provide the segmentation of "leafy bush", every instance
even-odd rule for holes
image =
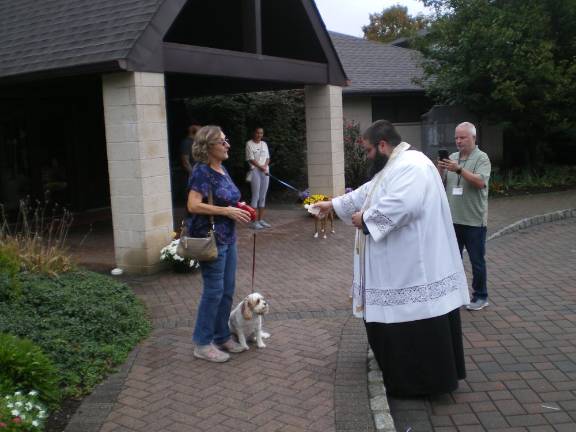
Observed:
[[[190,118],[200,119],[203,124],[217,124],[223,128],[231,143],[230,158],[226,163],[227,169],[244,194],[249,192],[244,180],[247,167],[244,150],[245,142],[250,139],[254,128],[258,126],[263,127],[265,132],[264,140],[268,143],[271,155],[271,174],[286,181],[300,190],[304,189],[307,183],[307,175],[304,94],[301,90],[279,91],[195,98],[187,100],[187,108]],[[358,122],[344,120],[344,140],[346,185],[355,188],[366,182],[367,164],[364,150],[358,143],[360,131]],[[295,193],[272,181],[270,185],[272,191],[277,197],[283,194],[288,198],[298,199]]]
[[[7,393],[13,393],[17,391],[38,391],[40,399],[49,404],[53,404],[59,400],[59,381],[56,368],[37,345],[31,341],[6,334],[0,334],[0,389],[2,389],[2,396]]]
[[[368,169],[365,152],[363,148],[360,144],[360,124],[356,121],[344,119],[343,131],[344,135],[345,169],[345,181],[347,187],[356,188],[362,185],[367,179],[367,173]]]
[[[29,432],[42,431],[44,428],[44,423],[47,416],[46,408],[38,400],[38,392],[32,391],[25,393],[18,391],[13,394],[5,395],[0,392],[0,429],[4,432],[18,432],[16,431]]]
[[[303,90],[287,90],[289,91],[265,92],[196,98],[187,100],[187,109],[190,117],[198,119],[204,124],[216,124],[222,127],[231,143],[230,157],[226,164],[228,170],[238,186],[244,189],[243,195],[249,192],[244,180],[248,166],[245,160],[245,142],[252,138],[254,127],[263,127],[265,132],[264,139],[269,146],[271,157],[271,173],[281,179],[300,189],[306,185],[307,180],[304,96]],[[272,191],[284,190],[284,187],[272,181],[270,187]]]
[[[490,193],[494,195],[504,195],[518,193],[540,192],[552,189],[560,189],[572,187],[576,187],[576,166],[546,166],[538,170],[518,169],[501,173],[495,172],[490,180]]]
[[[6,250],[10,250],[17,255],[21,267],[28,271],[56,275],[73,269],[72,261],[66,249],[65,244],[68,232],[72,222],[72,217],[70,212],[55,205],[51,206],[47,203],[32,203],[27,200],[21,200],[16,224],[10,225],[2,207],[0,204],[0,247]]]
[[[123,362],[132,348],[149,332],[149,323],[146,319],[144,308],[127,286],[112,280],[108,277],[89,272],[68,272],[54,278],[42,274],[20,273],[19,278],[22,289],[22,297],[17,301],[0,303],[0,331],[29,338],[39,345],[55,364],[61,378],[64,396],[78,396],[90,391],[114,366]]]

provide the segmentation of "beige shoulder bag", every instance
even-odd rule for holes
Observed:
[[[214,217],[210,215],[210,219],[211,227],[206,237],[197,238],[188,236],[187,227],[183,222],[181,237],[177,247],[177,254],[182,257],[199,261],[212,261],[216,259],[218,255],[218,251],[215,238],[214,229],[215,231]],[[213,205],[213,199],[212,192],[210,190],[208,204]]]

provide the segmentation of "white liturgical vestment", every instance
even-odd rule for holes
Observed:
[[[354,255],[354,274],[352,293],[354,315],[369,322],[396,323],[431,318],[446,314],[461,306],[469,303],[468,287],[446,196],[440,175],[431,161],[422,152],[408,150],[409,144],[401,143],[395,149],[385,167],[369,182],[354,191],[332,200],[336,213],[346,223],[351,225],[353,213],[364,210],[363,220],[370,233],[366,236],[358,229]]]

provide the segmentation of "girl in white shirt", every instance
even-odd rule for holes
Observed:
[[[257,127],[254,131],[253,139],[246,142],[246,159],[250,165],[251,199],[251,206],[257,211],[257,218],[251,225],[253,229],[259,229],[268,228],[272,226],[263,219],[265,207],[266,196],[269,184],[269,169],[270,157],[268,147],[266,142],[262,140],[264,133],[263,128]]]

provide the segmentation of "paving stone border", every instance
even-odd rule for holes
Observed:
[[[391,415],[390,409],[387,398],[386,391],[383,381],[381,372],[374,356],[373,352],[369,348],[367,357],[368,361],[368,383],[370,403],[370,408],[372,412],[375,426],[378,432],[396,432],[394,421]]]
[[[493,240],[493,239],[537,225],[563,220],[576,217],[576,208],[570,208],[561,210],[522,219],[499,230],[488,237],[487,241]]]
[[[368,374],[370,405],[375,425],[378,432],[397,432],[391,413],[383,381],[381,372],[374,358],[372,351],[368,349]],[[576,208],[571,208],[525,218],[502,228],[487,238],[488,241],[525,229],[545,223],[549,223],[572,218],[576,218]]]
[[[124,385],[124,383],[140,351],[139,345],[129,355],[126,362],[120,367],[118,371],[109,377],[95,388],[93,392],[84,399],[63,432],[98,432],[111,411]]]
[[[366,358],[366,351],[368,344],[363,322],[351,315],[348,308],[347,319],[343,326],[338,349],[335,379],[334,398],[335,426],[336,432],[377,432],[381,429],[375,429],[372,415],[370,393],[367,385],[358,385],[367,378],[364,369],[355,366]]]

